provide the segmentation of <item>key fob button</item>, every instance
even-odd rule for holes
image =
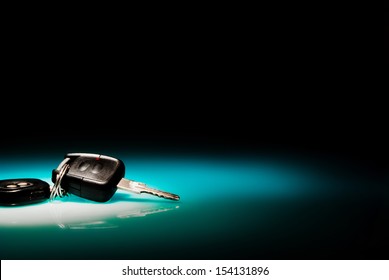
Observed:
[[[81,162],[78,168],[80,170],[78,171],[83,171],[87,170],[90,165],[90,163],[86,162]]]
[[[29,182],[19,182],[17,185],[20,187],[26,187],[34,185],[33,184]]]
[[[100,173],[103,168],[103,165],[100,163],[95,163],[92,169],[92,173],[96,174]]]

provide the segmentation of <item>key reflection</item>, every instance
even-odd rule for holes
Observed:
[[[69,223],[65,224],[57,218],[57,223],[59,227],[63,229],[80,230],[87,230],[94,229],[92,230],[101,229],[109,229],[116,228],[120,227],[119,224],[111,221],[102,220],[98,220],[89,222]],[[167,207],[165,206],[162,207],[154,206],[147,209],[138,209],[134,208],[134,209],[124,211],[119,213],[116,217],[123,220],[131,218],[144,217],[151,214],[155,214],[178,209],[179,205],[174,207],[172,206]]]
[[[181,207],[176,203],[162,202],[154,200],[145,200],[119,201],[112,203],[80,203],[75,197],[67,197],[62,199],[51,202],[49,201],[35,205],[14,207],[1,207],[0,226],[9,227],[53,226],[57,226],[61,229],[68,230],[100,230],[118,228],[128,219],[145,217],[152,214],[160,214],[169,211],[177,210]]]

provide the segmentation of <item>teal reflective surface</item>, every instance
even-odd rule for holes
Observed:
[[[311,258],[325,258],[333,256],[348,256],[344,252],[374,237],[380,239],[379,227],[365,228],[381,223],[382,206],[386,193],[379,182],[373,182],[363,176],[329,163],[323,164],[301,158],[258,156],[172,156],[164,155],[156,156],[123,153],[120,157],[126,165],[126,178],[143,182],[153,187],[178,194],[182,199],[178,202],[166,200],[144,194],[140,195],[130,194],[119,190],[108,203],[95,203],[72,195],[55,201],[20,207],[0,207],[0,223],[1,259],[184,259]],[[32,158],[2,159],[0,163],[0,179],[30,177],[43,179],[50,183],[51,170],[57,166],[62,158],[47,155],[38,159]],[[361,238],[350,238],[349,233],[359,233]]]

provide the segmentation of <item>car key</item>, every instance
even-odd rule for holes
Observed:
[[[39,179],[29,178],[20,178],[18,179],[12,179],[0,180],[0,205],[5,206],[14,206],[30,204],[37,203],[44,201],[48,199],[50,195],[50,185],[46,182]]]
[[[68,192],[87,199],[98,202],[105,202],[111,199],[118,188],[139,194],[146,193],[167,199],[176,200],[181,199],[178,195],[148,187],[146,184],[124,178],[125,172],[125,167],[123,162],[119,159],[103,155],[87,153],[68,153],[58,167],[52,171],[52,181],[54,185],[51,198],[58,196],[62,196]]]

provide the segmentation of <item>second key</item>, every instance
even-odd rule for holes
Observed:
[[[86,199],[98,202],[105,202],[111,199],[118,188],[131,192],[140,194],[145,193],[151,194],[166,199],[177,200],[181,199],[178,195],[171,193],[148,187],[146,184],[124,178],[125,174],[125,164],[119,159],[104,155],[87,153],[68,153],[58,167],[52,171],[52,182],[55,183],[53,190],[53,197],[57,196],[61,196],[67,193],[71,193]]]

